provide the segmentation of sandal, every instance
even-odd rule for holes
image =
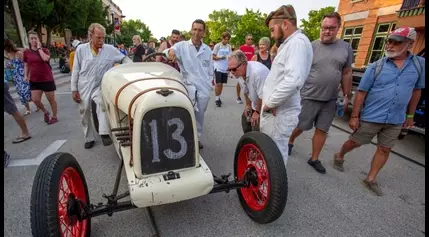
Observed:
[[[24,114],[24,116],[26,116],[32,113],[30,112],[32,111],[27,110]]]
[[[21,143],[27,140],[31,139],[31,136],[27,136],[29,137],[19,137],[15,139],[12,143],[15,144]]]
[[[47,124],[50,125],[55,123],[58,122],[58,119],[53,117],[51,117]]]

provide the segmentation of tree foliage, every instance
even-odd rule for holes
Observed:
[[[308,37],[310,41],[313,41],[320,38],[320,28],[322,19],[325,14],[331,13],[335,11],[335,7],[331,6],[323,8],[322,8],[318,10],[311,10],[308,15],[308,20],[302,19],[301,20],[302,24],[300,26],[302,29],[304,34]]]
[[[237,12],[226,9],[221,10],[217,11],[216,10],[209,14],[209,20],[207,21],[207,25],[209,30],[209,34],[206,38],[206,43],[212,41],[216,43],[221,41],[221,34],[226,31],[231,33],[232,37],[231,36],[230,44],[237,47],[240,45],[244,44],[244,39],[247,34],[252,34],[253,38],[257,41],[262,37],[266,36],[270,36],[269,28],[265,26],[264,22],[267,15],[260,12],[259,10],[255,11],[251,9],[246,9],[245,13],[242,15],[237,14]]]
[[[45,27],[47,32],[47,44],[50,45],[50,37],[52,32],[62,32],[66,29],[70,29],[75,36],[86,36],[89,24],[96,22],[108,27],[108,9],[104,7],[101,0],[74,0],[71,2],[68,0],[19,0],[20,7],[23,24],[26,30],[35,29],[41,34],[41,27]]]
[[[231,33],[235,31],[238,23],[240,21],[240,17],[237,12],[226,9],[222,9],[218,11],[216,10],[209,14],[209,18],[206,24],[208,29],[209,34],[208,36],[206,32],[206,38],[205,36],[206,41],[220,42],[222,33],[227,31]]]
[[[127,46],[131,46],[132,44],[132,37],[135,35],[140,35],[141,38],[143,42],[148,42],[152,37],[152,33],[147,25],[140,20],[134,20],[132,19],[127,21],[123,21],[121,25],[121,33],[118,37],[118,43],[123,43]]]

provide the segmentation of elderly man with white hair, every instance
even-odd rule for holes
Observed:
[[[85,139],[85,149],[89,149],[93,147],[95,140],[93,128],[91,125],[91,105],[93,100],[97,105],[97,115],[99,123],[99,132],[104,146],[112,145],[112,141],[110,137],[110,130],[102,101],[100,87],[102,78],[105,73],[117,63],[133,63],[130,59],[124,55],[112,45],[104,44],[105,36],[105,28],[100,24],[94,23],[89,26],[88,32],[91,40],[88,43],[82,44],[76,49],[71,80],[71,85],[72,97],[75,102],[79,103],[79,110],[81,117],[81,121]]]
[[[244,93],[246,101],[244,111],[242,115],[242,125],[246,133],[247,132],[252,130],[255,131],[259,131],[259,120],[262,107],[263,87],[265,80],[269,73],[269,69],[262,63],[255,61],[247,61],[247,58],[243,51],[237,50],[228,55],[228,71],[235,77],[240,79],[238,81]],[[246,120],[250,117],[250,121]]]

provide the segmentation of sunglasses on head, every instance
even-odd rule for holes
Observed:
[[[237,67],[233,68],[229,69],[231,68],[228,68],[228,72],[236,72],[237,70],[243,63],[240,63]]]

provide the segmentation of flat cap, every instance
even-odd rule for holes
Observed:
[[[266,26],[270,25],[269,24],[270,20],[275,19],[296,19],[296,14],[294,9],[292,5],[282,5],[276,10],[271,12],[268,16],[265,21]]]

